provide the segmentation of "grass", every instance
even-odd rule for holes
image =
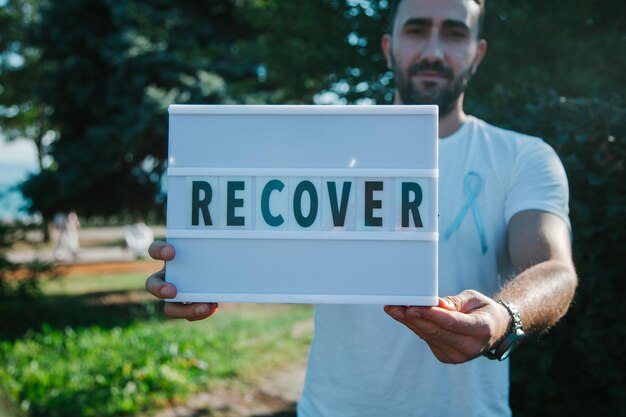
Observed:
[[[43,280],[41,286],[42,296],[26,300],[11,300],[0,305],[0,313],[5,319],[0,321],[0,340],[16,340],[32,332],[40,332],[45,326],[52,329],[77,328],[95,325],[107,328],[119,326],[126,326],[139,321],[165,319],[160,312],[160,302],[147,294],[143,288],[146,274],[137,273],[133,274],[111,275],[77,276]]]
[[[216,316],[204,321],[191,323],[177,320],[165,320],[161,312],[161,303],[148,297],[143,289],[145,274],[118,274],[82,277],[76,276],[43,282],[43,296],[35,303],[10,311],[14,322],[18,317],[30,316],[26,329],[0,328],[0,371],[0,384],[12,402],[33,416],[109,416],[139,412],[180,402],[194,393],[224,384],[249,384],[287,364],[302,361],[306,355],[311,335],[311,307],[298,305],[227,304],[221,307]],[[39,312],[35,321],[28,312]]]
[[[91,293],[121,291],[143,291],[147,273],[120,273],[118,274],[109,274],[79,275],[54,279],[44,280],[41,285],[42,292],[47,296],[66,295],[83,295]]]

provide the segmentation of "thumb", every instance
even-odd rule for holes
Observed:
[[[437,307],[445,309],[451,311],[457,311],[456,303],[455,305],[451,300],[452,297],[447,296],[449,297],[439,298],[439,299]]]
[[[484,306],[489,298],[477,291],[471,290],[466,290],[456,295],[448,296],[440,299],[440,307],[455,311],[466,313],[475,310]]]

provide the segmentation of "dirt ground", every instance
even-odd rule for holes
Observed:
[[[149,260],[143,260],[141,261],[125,261],[109,262],[87,263],[66,264],[58,266],[57,270],[59,274],[64,276],[79,275],[85,275],[111,273],[121,273],[142,272],[149,274],[158,271],[162,266],[162,262]]]
[[[222,388],[199,394],[189,400],[186,404],[154,413],[147,414],[140,417],[296,417],[296,404],[301,392],[305,374],[305,364],[298,364],[263,379],[259,385],[251,389],[235,388]]]

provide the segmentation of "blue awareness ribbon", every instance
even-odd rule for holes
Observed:
[[[488,249],[485,232],[483,220],[478,206],[476,200],[483,187],[483,179],[477,172],[469,172],[464,179],[464,189],[467,200],[465,204],[451,225],[447,229],[444,236],[447,241],[451,236],[460,226],[468,211],[471,209],[475,224],[480,237],[482,252],[484,255]]]

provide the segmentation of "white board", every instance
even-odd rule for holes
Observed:
[[[177,287],[178,295],[173,301],[372,304],[437,305],[438,179],[438,126],[436,106],[234,106],[170,105],[167,219],[167,241],[175,247],[177,257],[166,264],[166,279]]]

